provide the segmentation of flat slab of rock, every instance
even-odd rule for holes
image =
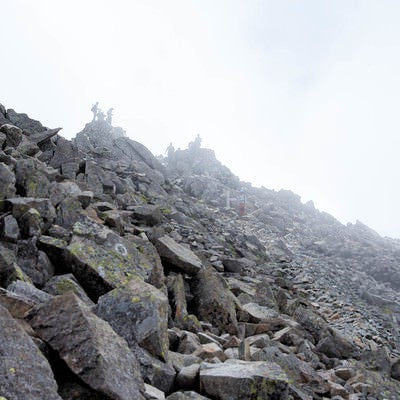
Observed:
[[[49,302],[32,310],[29,319],[32,326],[40,338],[51,346],[66,363],[73,373],[93,389],[113,400],[130,400],[135,399],[144,400],[144,384],[141,376],[138,362],[125,341],[113,331],[109,324],[96,316],[90,310],[72,291],[56,297]]]
[[[14,320],[6,309],[0,305],[0,399],[18,399],[41,400],[43,399],[54,400],[62,400],[57,391],[57,385],[52,371],[46,359],[40,352],[32,340],[19,324]]]
[[[183,271],[189,274],[195,274],[201,270],[202,264],[200,259],[189,249],[181,245],[174,240],[170,237],[166,236],[162,236],[156,240],[155,245],[157,249],[162,260],[167,262],[177,267]]]
[[[213,398],[220,400],[230,400],[234,399],[249,400],[257,398],[262,399],[267,399],[271,398],[283,400],[288,399],[288,378],[280,366],[272,362],[250,362],[238,360],[229,360],[224,363],[214,364],[202,363],[200,370],[200,391]]]

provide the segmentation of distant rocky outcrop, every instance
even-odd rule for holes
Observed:
[[[400,345],[398,324],[400,320],[400,241],[382,237],[360,222],[344,226],[327,213],[321,213],[292,192],[255,188],[239,179],[216,159],[213,150],[201,148],[199,135],[188,149],[175,151],[171,146],[167,157],[156,157],[143,145],[129,138],[122,129],[111,126],[111,117],[92,120],[71,142],[59,135],[60,128],[48,129],[37,121],[0,105],[0,335],[0,399],[102,399],[195,400],[268,399],[299,400],[316,399],[399,399],[400,387]]]

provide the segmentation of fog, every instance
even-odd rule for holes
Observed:
[[[204,146],[215,150],[217,157],[243,180],[272,189],[289,189],[301,195],[303,201],[313,200],[317,208],[330,213],[344,223],[358,219],[383,235],[400,237],[400,228],[397,217],[400,200],[399,135],[400,73],[400,3],[396,1],[306,0],[302,1],[234,0],[153,0],[115,1],[0,0],[2,13],[0,28],[2,47],[0,64],[1,80],[0,103],[39,120],[48,127],[63,126],[62,135],[71,139],[92,117],[90,108],[98,100],[102,109],[114,108],[114,125],[122,126],[131,138],[145,144],[155,155],[163,153],[170,142],[183,149],[199,132]]]

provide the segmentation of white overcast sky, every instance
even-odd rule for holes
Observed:
[[[400,238],[399,210],[400,206],[400,2],[383,0],[157,0],[70,1],[48,0],[0,0],[1,19],[0,103],[39,120],[48,127],[63,126],[62,135],[71,139],[91,118],[90,108],[96,100],[104,110],[114,106],[114,122],[125,129],[131,138],[145,144],[155,155],[163,153],[170,142],[183,149],[200,132],[204,146],[215,150],[217,157],[243,180],[272,189],[289,189],[301,195],[303,201],[313,200],[317,208],[330,213],[344,223],[358,219],[383,235]]]

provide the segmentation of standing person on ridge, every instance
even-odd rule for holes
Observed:
[[[98,106],[99,102],[97,102],[92,106],[91,111],[92,111],[94,115],[93,114],[93,118],[92,122],[94,122],[95,121],[98,114],[99,108],[98,110]]]

